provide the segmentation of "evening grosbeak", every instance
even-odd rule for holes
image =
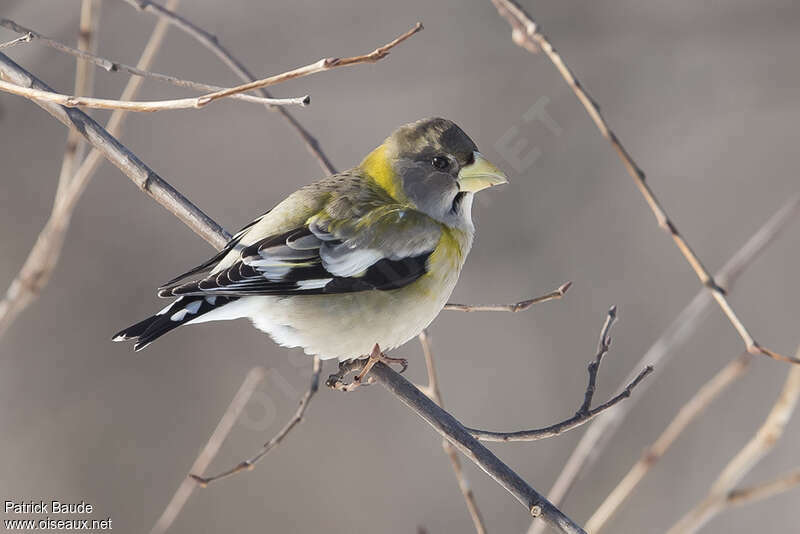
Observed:
[[[473,241],[474,226],[470,215],[475,192],[507,181],[506,176],[483,157],[472,140],[452,121],[433,117],[401,126],[355,168],[322,179],[298,190],[236,234],[222,251],[201,265],[159,287],[158,297],[178,297],[160,312],[116,334],[114,341],[134,341],[137,352],[177,326],[246,317],[283,347],[302,347],[306,353],[325,359],[348,360],[368,356],[377,343],[384,350],[400,346],[426,328],[442,310],[452,292]]]

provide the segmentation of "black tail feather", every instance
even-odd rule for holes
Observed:
[[[119,332],[113,337],[113,341],[135,341],[134,350],[138,351],[143,349],[155,340],[170,331],[214,309],[237,299],[228,297],[185,296],[177,299],[162,311]]]

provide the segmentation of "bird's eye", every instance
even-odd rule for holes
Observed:
[[[441,170],[445,170],[450,166],[450,162],[448,158],[441,156],[435,156],[432,161],[433,166],[437,169]]]

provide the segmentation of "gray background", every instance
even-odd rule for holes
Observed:
[[[621,307],[612,350],[601,372],[597,398],[603,400],[698,289],[699,283],[670,240],[662,233],[620,162],[550,63],[512,45],[508,26],[488,2],[280,2],[184,0],[180,12],[218,36],[256,73],[268,75],[327,56],[358,54],[372,49],[421,20],[427,28],[378,64],[338,70],[276,87],[276,95],[312,94],[313,105],[296,111],[340,169],[352,166],[399,124],[436,114],[456,120],[490,159],[509,172],[511,185],[483,194],[474,209],[479,235],[453,299],[472,302],[510,301],[547,292],[569,279],[576,283],[567,298],[518,315],[444,313],[431,327],[446,404],[467,425],[507,430],[541,426],[570,415],[581,401],[588,362],[608,305]],[[118,170],[105,163],[78,206],[59,268],[43,295],[0,341],[0,486],[4,498],[87,500],[121,532],[147,532],[177,487],[247,372],[255,364],[273,370],[246,411],[249,424],[237,424],[211,468],[214,473],[253,452],[295,410],[310,362],[300,352],[281,349],[243,321],[182,329],[139,354],[109,342],[110,334],[158,309],[153,287],[211,255],[210,247],[134,187]],[[717,268],[797,189],[798,4],[790,0],[706,2],[614,2],[524,2],[596,99],[671,214],[709,268]],[[172,532],[413,532],[421,524],[431,532],[468,532],[473,529],[436,434],[386,392],[376,386],[351,395],[322,390],[302,426],[254,471],[194,493]],[[246,103],[226,102],[198,110],[132,116],[123,140],[138,155],[230,231],[246,223],[302,184],[321,176],[317,165],[278,117]],[[660,532],[698,501],[722,467],[756,429],[782,385],[787,365],[758,358],[751,372],[695,423],[647,478],[613,523],[613,532]],[[66,134],[64,127],[29,102],[1,94],[0,280],[11,281],[49,213]],[[604,456],[569,499],[564,510],[582,523],[693,391],[742,349],[740,339],[716,308],[638,404]],[[731,300],[759,341],[790,354],[798,342],[798,226],[796,222],[743,276]],[[542,442],[492,445],[497,453],[537,488],[546,492],[582,431]],[[103,3],[100,52],[107,57],[134,64],[155,20],[113,0]],[[785,532],[796,528],[797,491],[724,514],[706,528],[706,532]],[[237,81],[215,57],[173,28],[152,70],[229,85]],[[0,14],[74,45],[79,1],[2,0]],[[491,532],[522,532],[530,519],[506,492],[470,465],[466,469]],[[8,54],[59,90],[71,91],[74,61],[34,43],[16,47]],[[776,449],[745,481],[758,482],[795,467],[800,424],[794,420]],[[542,154],[525,172],[517,173],[494,145],[513,126]],[[521,117],[541,97],[562,135]],[[126,76],[97,72],[97,95],[118,97]],[[412,361],[407,375],[422,382],[425,364],[414,341],[399,351]],[[186,96],[186,91],[148,81],[140,99]]]

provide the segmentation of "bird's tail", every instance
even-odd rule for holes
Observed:
[[[123,341],[135,341],[134,350],[138,351],[143,349],[156,339],[176,328],[192,321],[207,313],[236,299],[235,297],[212,296],[184,296],[177,299],[158,313],[119,332],[111,339],[116,342]]]

